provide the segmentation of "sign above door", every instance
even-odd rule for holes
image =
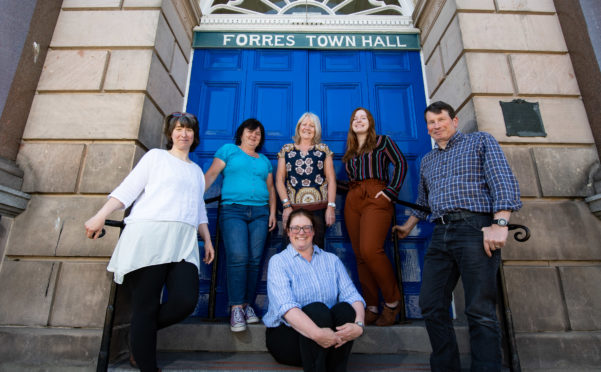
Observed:
[[[252,48],[305,49],[380,50],[420,50],[418,33],[381,34],[375,33],[300,33],[278,32],[228,32],[200,31],[196,30],[194,37],[193,48]]]

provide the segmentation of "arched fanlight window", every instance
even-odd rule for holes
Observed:
[[[369,15],[404,16],[411,16],[414,8],[414,0],[200,0],[200,4],[204,15],[214,14],[267,15],[291,15],[308,14],[338,16],[345,15],[352,15],[356,16]]]

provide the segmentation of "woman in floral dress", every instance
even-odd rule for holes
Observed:
[[[314,243],[320,247],[324,248],[325,226],[331,226],[335,221],[335,213],[336,183],[332,152],[327,145],[321,142],[321,125],[318,115],[308,112],[302,115],[297,123],[293,138],[294,142],[284,145],[278,154],[278,165],[276,175],[276,189],[283,206],[282,221],[284,227],[289,215],[292,210],[301,208],[313,211],[316,218],[315,234]],[[288,236],[284,234],[284,244],[288,245]]]

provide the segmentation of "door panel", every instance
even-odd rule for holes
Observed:
[[[370,95],[370,100],[373,104],[371,110],[376,122],[378,133],[390,135],[397,143],[405,154],[423,154],[431,148],[430,140],[425,129],[425,125],[421,113],[425,107],[425,97],[421,72],[421,63],[419,53],[410,51],[398,52],[382,52],[371,53],[367,67],[367,77]]]
[[[337,146],[333,147],[336,153],[342,153],[344,148],[339,145],[345,145],[349,121],[348,119],[349,113],[341,109],[341,107],[357,107],[360,103],[362,94],[361,83],[350,84],[348,83],[344,84],[336,83],[334,84],[322,84],[319,96],[321,110],[309,110],[324,113],[320,117],[323,127],[323,137],[328,138],[332,141],[338,141]]]
[[[376,103],[375,113],[380,118],[379,133],[384,133],[392,137],[397,141],[416,139],[413,130],[414,128],[410,125],[411,121],[407,108],[413,101],[410,86],[404,85],[379,84],[374,87],[374,100]]]
[[[290,142],[298,119],[303,112],[310,111],[320,116],[323,141],[333,150],[336,173],[339,179],[348,179],[341,161],[344,152],[351,114],[354,109],[361,106],[370,109],[376,121],[377,132],[391,136],[406,156],[409,169],[399,197],[412,202],[416,198],[420,159],[431,147],[421,116],[426,105],[419,52],[286,50],[197,50],[194,54],[187,111],[198,114],[201,130],[201,143],[191,156],[206,171],[210,165],[215,151],[223,144],[232,142],[236,128],[246,118],[255,117],[263,123],[266,129],[266,139],[263,153],[271,160],[275,173],[277,153],[283,144]],[[402,265],[407,314],[412,318],[420,317],[417,301],[421,279],[424,252],[432,229],[429,224],[420,223],[415,234],[402,242],[399,247]],[[343,217],[344,195],[337,195],[337,223],[327,231],[325,249],[338,255],[346,266],[354,282],[359,286],[354,255],[347,235]],[[216,316],[223,317],[228,315],[225,279],[225,255],[221,244],[218,272]],[[206,316],[210,281],[210,266],[201,270],[201,299],[194,316]],[[266,264],[264,267],[258,287],[256,303],[259,316],[266,311]],[[264,262],[281,249],[281,225],[277,232],[270,234],[265,251]],[[211,233],[215,234],[217,209],[215,204],[208,206]],[[402,222],[409,212],[405,207],[396,206],[397,219]],[[220,180],[208,191],[207,197],[220,194]],[[389,238],[385,248],[391,258],[395,248]]]
[[[273,110],[273,107],[286,107],[291,104],[293,93],[293,88],[290,84],[264,83],[256,83],[251,87],[250,102],[250,116],[262,118],[262,122],[266,129],[266,138],[278,138],[282,139],[288,136],[288,125],[285,125],[290,121],[289,110]]]
[[[372,60],[373,72],[397,72],[411,72],[410,53],[404,52],[389,52],[382,51],[378,52],[373,52],[368,54]]]
[[[226,137],[233,137],[233,128],[229,124],[235,121],[239,114],[238,110],[234,109],[239,105],[237,103],[241,95],[240,90],[241,88],[239,83],[207,83],[204,88],[205,90],[202,99],[201,105],[206,108],[206,116],[207,120],[201,129],[202,133],[207,137],[213,136]],[[232,108],[232,110],[226,111],[221,109],[223,106]]]
[[[188,95],[187,110],[198,115],[201,141],[195,151],[196,155],[207,154],[213,154],[225,141],[234,138],[235,124],[239,122],[242,115],[241,109],[243,104],[245,72],[242,67],[244,56],[241,50],[196,50],[193,57],[190,86]]]
[[[307,91],[306,87],[307,71],[306,59],[308,51],[302,50],[251,50],[245,51],[247,55],[246,68],[246,89],[243,119],[250,117],[254,117],[261,121],[266,131],[266,139],[263,152],[277,163],[276,155],[279,151],[282,143],[289,142],[294,130],[292,123],[296,124],[297,118],[306,110]]]
[[[340,159],[344,152],[348,130],[350,114],[357,107],[365,105],[364,98],[366,94],[366,77],[362,67],[364,63],[364,57],[361,51],[313,51],[309,52],[309,78],[308,82],[309,104],[308,110],[317,114],[320,118],[322,126],[323,140],[335,154],[335,159]],[[340,161],[335,162],[338,177],[345,171],[339,167]]]

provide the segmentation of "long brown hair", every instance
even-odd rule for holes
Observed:
[[[370,111],[362,107],[358,107],[353,112],[351,116],[347,139],[346,151],[342,159],[343,162],[346,162],[352,158],[360,154],[366,153],[372,151],[376,147],[377,139],[375,128],[375,121]],[[352,128],[355,115],[359,110],[365,111],[369,124],[366,141],[360,149],[357,137]]]

